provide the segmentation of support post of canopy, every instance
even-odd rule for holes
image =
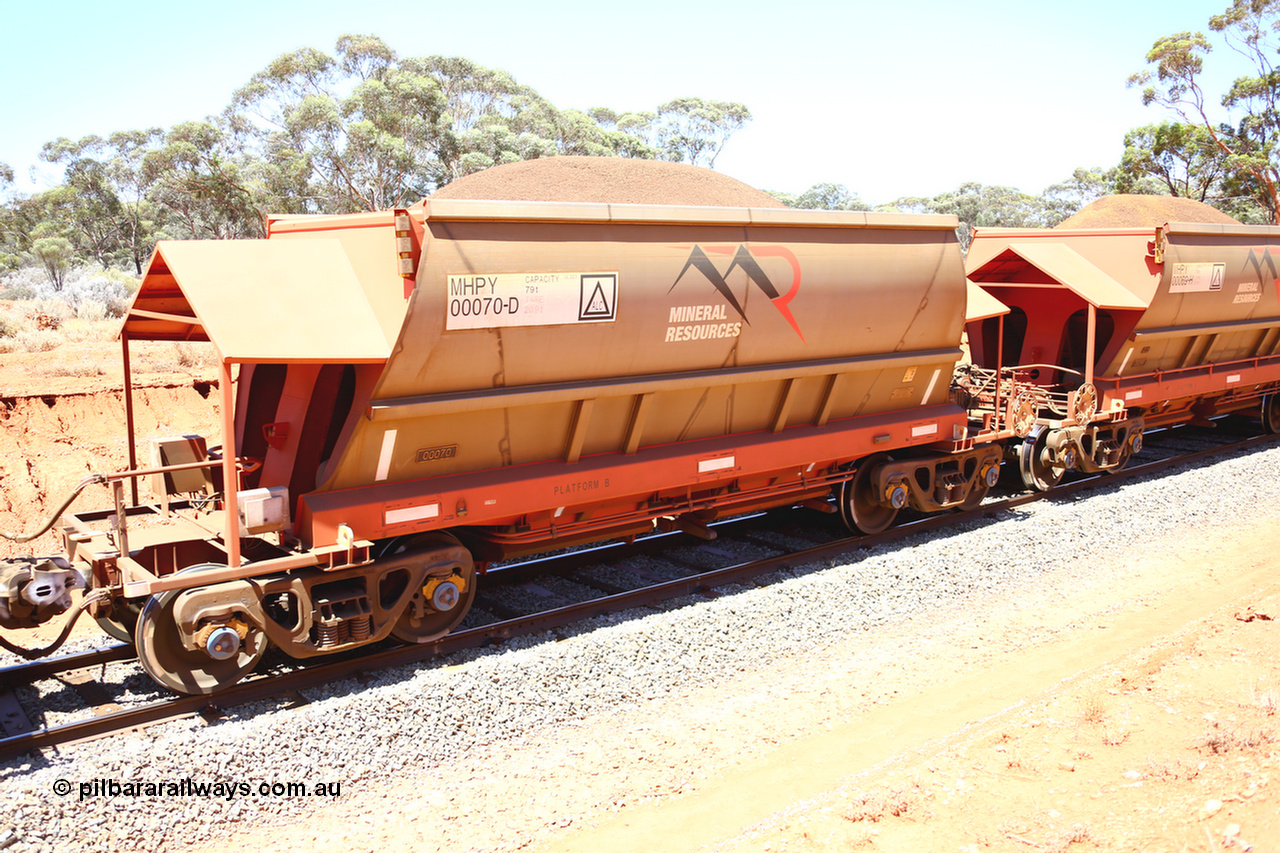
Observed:
[[[132,471],[137,469],[136,442],[132,390],[131,371],[128,333],[122,330],[121,337],[123,364],[123,389],[126,423],[128,458],[128,470]],[[137,506],[139,502],[137,477],[130,478],[132,506]]]
[[[998,326],[995,381],[994,414],[993,425],[997,431],[1008,428],[1010,424],[1006,423],[1002,427],[1000,422],[1001,416],[1001,385],[1003,373],[1004,315],[998,315]]]
[[[1094,378],[1095,346],[1096,340],[1097,309],[1095,304],[1091,302],[1088,304],[1087,325],[1087,334],[1085,360],[1085,383],[1092,385]]]
[[[235,442],[235,418],[231,368],[231,363],[224,358],[221,363],[220,385],[222,402],[223,456],[222,464],[223,478],[224,509],[226,517],[225,545],[227,550],[228,566],[234,569],[240,565],[240,537],[237,500],[239,485],[237,470],[237,450]]]

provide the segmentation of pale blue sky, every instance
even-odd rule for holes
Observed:
[[[652,109],[670,98],[691,95],[745,103],[755,117],[716,161],[718,170],[761,188],[797,192],[822,181],[841,182],[873,204],[908,195],[934,195],[970,180],[1039,192],[1081,166],[1111,166],[1119,160],[1125,130],[1166,117],[1124,86],[1158,36],[1181,30],[1201,30],[1230,0],[1076,0],[1070,3],[987,0],[725,2],[655,0],[645,3],[491,0],[484,2],[317,0],[283,3],[225,0],[206,3],[0,0],[0,160],[13,166],[25,192],[49,185],[51,172],[37,160],[41,144],[55,138],[171,124],[220,112],[234,90],[279,54],[307,45],[331,52],[338,35],[349,32],[377,34],[401,55],[455,54],[508,71],[562,108]],[[1213,54],[1226,80],[1243,70],[1224,48]]]

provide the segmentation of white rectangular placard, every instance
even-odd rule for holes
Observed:
[[[1225,275],[1225,263],[1178,263],[1173,265],[1169,288],[1169,293],[1204,292],[1221,291]]]
[[[447,275],[446,330],[610,322],[616,319],[618,276],[617,272],[568,272],[564,273],[514,273]]]

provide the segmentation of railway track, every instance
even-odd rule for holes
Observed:
[[[492,568],[465,627],[438,641],[417,646],[377,646],[303,666],[287,660],[213,696],[169,696],[124,707],[92,677],[93,671],[132,658],[132,646],[121,644],[0,669],[0,760],[196,714],[213,723],[233,708],[252,702],[274,700],[283,706],[307,703],[303,690],[518,637],[571,626],[594,617],[657,604],[691,594],[714,596],[718,587],[752,581],[768,574],[984,517],[1041,499],[1058,499],[1124,479],[1155,473],[1171,466],[1278,442],[1275,436],[1241,437],[1241,429],[1226,421],[1216,430],[1182,428],[1150,431],[1144,456],[1158,456],[1116,473],[1064,482],[1052,491],[991,498],[977,509],[908,519],[879,535],[851,537],[839,531],[833,516],[775,511],[715,523],[716,541],[700,544],[681,533],[659,534],[630,543],[599,546]],[[43,727],[32,726],[15,697],[16,688],[56,679],[81,696],[94,715]],[[567,600],[566,586],[590,592],[584,600]],[[735,551],[775,552],[747,560],[735,560]]]

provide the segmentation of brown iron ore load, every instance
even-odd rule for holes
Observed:
[[[1204,203],[1186,198],[1165,196],[1130,194],[1118,194],[1099,198],[1056,226],[1058,230],[1135,227],[1156,228],[1168,222],[1186,222],[1228,224],[1240,224],[1237,220]]]
[[[437,190],[431,199],[466,199],[714,206],[719,207],[784,208],[783,204],[768,194],[718,172],[684,164],[650,160],[577,156],[564,156],[505,164],[463,177]]]

